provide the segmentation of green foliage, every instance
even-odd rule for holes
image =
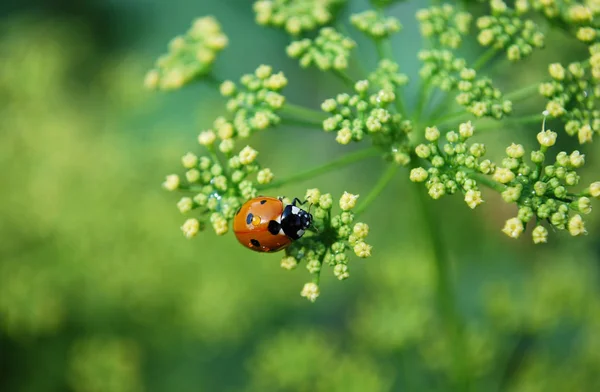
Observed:
[[[542,31],[546,47],[533,50],[525,62],[508,62],[498,48],[476,48],[475,12],[469,7],[437,5],[419,13],[430,33],[424,50],[441,55],[434,72],[420,79],[403,61],[413,55],[406,35],[393,35],[377,23],[395,17],[402,21],[405,34],[418,29],[408,2],[372,0],[377,18],[366,25],[373,36],[373,50],[350,22],[342,1],[258,1],[258,21],[292,32],[289,42],[318,39],[319,31],[332,28],[361,45],[348,52],[345,68],[329,67],[311,75],[310,85],[318,84],[324,102],[313,101],[312,109],[296,105],[309,82],[281,61],[286,76],[263,65],[234,84],[217,61],[191,56],[206,37],[183,37],[187,47],[150,73],[156,88],[191,86],[166,98],[176,103],[163,110],[138,89],[141,70],[134,52],[126,58],[97,52],[80,30],[36,19],[1,26],[0,96],[4,103],[0,128],[0,160],[4,192],[0,193],[0,296],[1,389],[97,391],[276,390],[370,391],[421,390],[591,391],[600,389],[600,366],[597,214],[589,213],[600,193],[597,153],[598,12],[593,2],[516,0],[513,13],[536,22],[535,30],[511,29],[514,17],[498,16],[504,2],[486,2],[477,11],[498,18],[496,27],[509,36],[503,51]],[[233,211],[248,198],[264,192],[303,196],[311,201],[316,227],[279,256],[253,253],[236,244],[229,226]],[[352,131],[365,136],[345,148],[323,133],[324,121],[339,114]],[[164,174],[175,171],[173,162],[185,151],[178,174],[164,181],[178,207],[157,186]],[[301,289],[306,273],[287,274],[276,265],[288,268],[305,265],[313,279]],[[230,37],[255,34],[242,24],[226,26]],[[512,242],[497,232],[511,215],[503,231],[512,236],[518,232],[534,241]],[[189,75],[163,87],[164,76],[179,69]],[[189,124],[189,110],[199,102],[199,129]],[[217,12],[222,21],[240,10],[223,7]],[[262,53],[269,53],[269,41],[255,36]],[[472,101],[465,106],[455,100],[465,92]],[[315,305],[298,297],[298,292],[312,300],[323,291]],[[220,236],[199,230],[210,224]],[[219,86],[223,99],[207,90]]]

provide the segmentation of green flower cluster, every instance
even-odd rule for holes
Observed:
[[[591,48],[593,52],[589,61],[589,65],[576,62],[569,64],[566,68],[559,63],[550,64],[549,71],[552,81],[540,84],[539,92],[548,99],[546,109],[551,116],[565,120],[565,131],[572,136],[577,135],[580,144],[591,142],[594,133],[600,133],[600,110],[596,107],[600,99],[600,45],[598,44]]]
[[[291,35],[297,35],[324,25],[331,21],[336,8],[345,2],[345,0],[260,0],[255,2],[253,7],[256,15],[256,22],[261,25],[266,25],[283,28]]]
[[[292,42],[286,49],[288,55],[292,58],[296,58],[300,60],[300,65],[305,68],[314,65],[321,70],[328,70],[332,69],[341,70],[348,68],[348,60],[350,56],[350,52],[356,45],[354,41],[344,36],[331,27],[325,27],[320,30],[318,36],[313,40],[307,38]]]
[[[190,29],[185,35],[175,37],[169,44],[169,52],[159,57],[154,68],[147,73],[144,83],[147,88],[167,90],[178,89],[192,80],[209,72],[217,54],[228,45],[228,38],[221,30],[220,24],[212,16],[206,16],[195,20]]]
[[[501,91],[494,87],[490,78],[477,78],[477,73],[473,68],[468,68],[464,59],[456,58],[450,50],[424,50],[419,53],[420,60],[424,63],[420,71],[421,77],[444,91],[459,90],[455,100],[459,105],[463,106],[471,113],[477,117],[489,117],[500,119],[512,112],[512,105],[511,101],[504,99]]]
[[[462,37],[469,33],[470,26],[472,19],[472,15],[467,12],[456,11],[454,7],[449,4],[444,4],[441,6],[434,6],[424,9],[419,10],[416,15],[417,19],[420,23],[420,28],[422,36],[427,38],[438,37],[439,43],[443,46],[453,48],[458,48],[462,42]]]
[[[530,153],[531,165],[524,161],[526,152],[522,145],[514,143],[506,149],[506,156],[499,166],[487,159],[482,159],[485,153],[485,146],[479,143],[467,144],[467,139],[473,135],[474,127],[469,123],[462,123],[459,128],[459,132],[451,131],[446,134],[446,143],[440,147],[440,131],[434,127],[426,128],[425,136],[429,143],[419,145],[414,149],[417,156],[429,162],[431,166],[427,169],[420,166],[411,170],[410,179],[414,182],[425,182],[431,197],[437,199],[446,194],[452,194],[459,190],[465,195],[465,201],[469,207],[474,208],[483,202],[477,183],[482,183],[500,192],[504,201],[508,203],[516,203],[519,208],[517,217],[507,220],[503,232],[513,238],[518,238],[525,229],[525,224],[535,218],[537,223],[532,233],[534,243],[546,243],[548,231],[540,222],[546,221],[556,229],[563,230],[567,229],[572,236],[586,234],[583,220],[580,214],[589,214],[591,210],[590,197],[600,198],[600,182],[594,182],[583,191],[578,193],[571,192],[570,188],[576,187],[580,180],[577,170],[585,164],[584,155],[577,151],[568,154],[563,151],[558,154],[554,163],[550,165],[544,165],[547,149],[556,143],[557,134],[549,130],[542,130],[537,137],[541,148]],[[485,175],[492,175],[491,179]]]
[[[367,77],[372,86],[378,88],[391,91],[396,91],[400,87],[405,85],[409,82],[407,75],[399,72],[399,65],[395,62],[388,59],[384,59],[379,62],[377,68]]]
[[[233,139],[226,139],[231,147],[224,151],[222,147],[223,141],[219,147],[223,155],[217,153],[214,145],[216,138],[213,131],[203,131],[199,137],[200,143],[206,146],[208,152],[207,156],[198,156],[190,152],[182,156],[182,164],[186,171],[183,179],[177,174],[167,175],[162,187],[170,191],[179,190],[196,194],[182,197],[176,205],[182,214],[194,213],[198,216],[186,220],[181,227],[183,234],[188,238],[193,238],[204,226],[208,219],[217,235],[225,235],[229,229],[229,222],[233,220],[236,212],[244,202],[257,194],[256,184],[267,184],[274,178],[270,169],[261,167],[256,161],[258,152],[248,145],[236,154],[232,154],[233,146]]]
[[[507,58],[512,61],[517,61],[531,54],[534,48],[540,48],[544,46],[544,35],[536,24],[531,19],[523,20],[522,12],[518,9],[514,10],[510,8],[501,0],[495,0],[491,2],[492,14],[480,17],[477,21],[477,26],[480,30],[478,37],[479,43],[484,46],[492,46],[498,49],[505,49],[507,53]]]
[[[547,17],[551,19],[557,18],[565,22],[570,25],[575,25],[588,26],[593,23],[596,16],[600,14],[600,8],[595,0],[588,0],[585,5],[580,2],[574,2],[570,0],[517,0],[515,3],[516,8],[524,12],[531,7],[536,10],[541,12]]]
[[[241,77],[239,87],[231,81],[226,81],[221,84],[220,89],[221,94],[229,99],[226,105],[228,111],[232,113],[233,118],[230,122],[220,118],[215,124],[215,129],[222,140],[230,139],[237,136],[245,138],[251,135],[253,131],[265,129],[280,122],[280,117],[275,113],[285,105],[285,98],[280,92],[287,84],[287,80],[283,72],[273,73],[272,67],[265,65],[260,65],[253,74],[246,74]]]
[[[416,146],[415,153],[418,157],[428,162],[430,167],[417,167],[412,169],[410,173],[410,180],[414,182],[425,183],[429,194],[434,199],[438,199],[447,194],[453,194],[459,191],[464,194],[464,199],[468,206],[473,209],[483,202],[474,173],[487,174],[494,172],[496,166],[489,160],[481,160],[485,152],[485,146],[480,143],[468,143],[473,134],[475,129],[471,122],[461,123],[458,132],[452,130],[445,135],[446,142],[442,146],[440,142],[441,134],[437,127],[426,127],[425,136],[427,143],[422,143]]]
[[[366,135],[370,135],[374,145],[381,147],[393,155],[394,160],[400,164],[406,165],[411,160],[407,152],[408,136],[412,129],[412,125],[410,121],[402,119],[401,115],[393,112],[391,105],[395,100],[395,93],[387,89],[382,89],[372,94],[369,93],[370,82],[362,79],[355,84],[356,95],[340,94],[335,98],[331,98],[324,101],[321,106],[322,110],[330,114],[330,117],[323,121],[323,127],[326,132],[337,131],[336,141],[341,144],[348,144],[352,141],[361,141]]]
[[[314,302],[319,294],[319,285],[320,275],[323,264],[333,267],[333,273],[340,280],[348,279],[349,275],[347,251],[351,249],[355,255],[361,258],[371,257],[372,246],[365,242],[369,229],[367,224],[360,222],[354,222],[354,215],[351,211],[355,208],[358,196],[345,192],[339,200],[341,212],[336,215],[332,215],[333,199],[330,193],[323,194],[316,188],[307,190],[305,198],[314,208],[312,212],[314,220],[314,232],[292,243],[290,247],[286,249],[286,255],[281,261],[281,267],[290,270],[296,268],[300,262],[304,261],[309,272],[314,275],[314,279],[303,287],[301,295]]]
[[[374,10],[368,10],[361,13],[353,14],[350,19],[351,23],[359,30],[368,36],[375,39],[386,38],[400,30],[402,26],[397,18],[393,17],[386,17],[382,14]]]
[[[493,177],[495,181],[505,184],[506,188],[502,193],[503,199],[509,203],[516,203],[519,209],[517,217],[507,220],[503,232],[513,238],[518,238],[524,230],[526,224],[535,218],[537,224],[532,233],[534,243],[546,243],[548,231],[541,223],[545,221],[556,229],[563,230],[567,229],[572,236],[587,234],[581,214],[588,214],[592,211],[590,197],[600,197],[600,182],[593,183],[582,192],[576,193],[570,190],[579,184],[580,178],[577,172],[585,163],[585,156],[576,150],[569,154],[563,151],[558,153],[553,164],[545,165],[545,159],[548,148],[556,143],[557,134],[549,130],[543,130],[536,136],[541,148],[530,153],[531,165],[524,161],[525,151],[522,145],[512,144],[506,151],[507,156],[502,162],[502,167],[496,170]]]

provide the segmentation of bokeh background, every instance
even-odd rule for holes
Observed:
[[[316,108],[321,101],[344,87],[316,71],[305,71],[281,54],[288,40],[282,32],[256,27],[249,0],[145,1],[7,0],[0,7],[0,391],[403,391],[450,390],[455,360],[436,303],[436,277],[431,242],[414,190],[403,170],[362,218],[371,225],[372,259],[351,261],[351,279],[339,283],[328,270],[324,271],[319,300],[313,305],[298,295],[309,275],[302,267],[292,273],[279,268],[279,255],[254,254],[237,245],[232,235],[217,238],[210,230],[188,242],[178,230],[183,220],[175,206],[177,196],[160,190],[164,175],[179,169],[179,156],[198,149],[195,136],[223,111],[223,101],[209,86],[201,83],[167,95],[142,90],[143,75],[173,36],[186,30],[194,17],[212,13],[220,20],[231,44],[215,63],[220,78],[236,78],[265,62],[285,71],[289,79],[288,100]],[[550,244],[534,247],[526,238],[515,242],[499,232],[505,219],[515,215],[514,207],[502,204],[498,196],[487,192],[487,203],[473,213],[458,197],[431,203],[450,261],[467,344],[466,352],[473,389],[489,391],[600,391],[599,219],[590,217],[587,238],[570,238],[564,233],[551,233]],[[254,135],[251,144],[261,152],[261,162],[282,177],[322,163],[348,151],[324,133],[298,128],[279,128]],[[499,60],[490,71],[505,92],[540,79],[549,62],[583,58],[584,48],[570,44],[560,32],[550,36],[551,47],[513,68]],[[303,195],[306,188],[317,187],[337,195],[345,190],[366,195],[384,165],[375,158],[368,162],[281,189],[280,194]],[[415,54],[421,43],[414,20],[415,1],[393,7],[405,30],[393,40],[402,68],[413,77],[417,69]],[[497,156],[512,141],[533,145],[539,125],[491,131],[483,137]],[[600,147],[586,147],[587,161],[583,183],[599,179]],[[375,62],[373,49],[355,34],[366,67]],[[534,99],[517,107],[526,114],[541,111],[544,102]],[[366,9],[365,1],[353,1],[349,11]],[[418,84],[414,78],[408,93],[414,99]],[[578,148],[563,136],[561,148]],[[291,144],[299,154],[289,154]]]

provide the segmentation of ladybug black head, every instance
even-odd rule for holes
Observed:
[[[298,240],[311,225],[313,218],[311,214],[292,204],[285,207],[282,216],[281,223],[281,227],[285,235],[294,240]]]

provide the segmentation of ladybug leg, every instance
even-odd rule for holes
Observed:
[[[307,200],[303,201],[303,202],[298,199],[299,198],[294,198],[292,204],[294,206],[296,206],[297,203],[301,205],[303,205],[307,203]]]

